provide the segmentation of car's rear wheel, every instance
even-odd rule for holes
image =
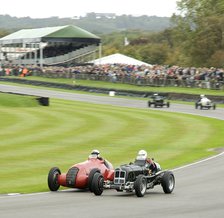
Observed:
[[[173,173],[170,171],[166,171],[163,176],[162,179],[161,183],[164,193],[168,194],[172,193],[173,189],[174,191],[175,183],[175,179]]]
[[[96,168],[95,168],[91,170],[88,176],[88,184],[87,184],[90,191],[92,192],[92,183],[94,175],[96,172],[100,173],[100,170]]]
[[[198,103],[196,101],[195,105],[195,109],[198,109]]]
[[[102,194],[103,192],[103,190],[104,178],[102,174],[98,172],[97,171],[94,175],[92,182],[92,184],[91,188],[93,193],[98,196]]]
[[[119,192],[123,192],[123,190],[117,188],[116,191]]]
[[[61,172],[59,168],[55,167],[54,167],[50,169],[48,176],[48,186],[51,191],[57,191],[59,189],[60,185],[58,182],[58,176],[61,175]]]
[[[143,197],[145,195],[147,187],[147,183],[146,179],[143,175],[139,175],[136,180],[134,184],[135,194],[136,192],[137,197]]]

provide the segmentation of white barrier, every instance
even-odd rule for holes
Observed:
[[[109,96],[115,96],[115,91],[109,91]]]

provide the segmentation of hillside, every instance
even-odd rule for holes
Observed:
[[[12,17],[8,15],[0,15],[0,29],[6,30],[10,32],[26,28],[37,28],[51,26],[71,25],[75,25],[80,27],[86,30],[96,34],[103,34],[120,31],[129,30],[144,30],[153,32],[157,32],[165,29],[170,26],[170,18],[168,17],[146,16],[147,15],[136,17],[130,15],[114,16],[115,17],[98,16],[94,13],[90,13],[85,16],[86,17],[66,18],[52,17],[39,19],[35,19],[28,17],[24,17],[20,18],[16,17]]]

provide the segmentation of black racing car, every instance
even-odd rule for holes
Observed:
[[[102,174],[100,173],[95,174],[92,183],[92,190],[95,195],[101,195],[104,189],[114,189],[118,191],[127,191],[131,192],[135,191],[136,197],[143,197],[148,189],[152,189],[157,185],[161,185],[163,189],[164,193],[170,194],[174,190],[175,184],[175,179],[174,175],[172,171],[164,171],[160,170],[153,174],[149,174],[149,170],[145,167],[146,161],[141,161],[137,160],[132,164],[128,164],[122,165],[118,168],[115,169],[114,175],[114,179],[111,181],[105,181]]]
[[[154,107],[161,107],[166,106],[167,108],[170,107],[170,102],[166,100],[166,97],[164,96],[162,96],[158,94],[154,94],[148,102],[148,107],[152,107],[150,106],[154,105]]]

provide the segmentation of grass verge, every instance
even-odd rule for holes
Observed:
[[[0,93],[0,108],[1,106],[12,107],[35,107],[39,105],[37,101],[34,96],[28,96],[18,95],[12,94]]]
[[[223,96],[224,94],[224,90],[215,90],[199,88],[195,88],[175,87],[161,87],[141,86],[133,85],[118,83],[106,82],[102,81],[86,80],[77,80],[69,78],[51,78],[32,76],[28,76],[30,77],[21,78],[19,79],[33,80],[51,82],[66,84],[75,85],[79,86],[77,85],[92,87],[106,88],[124,90],[146,91],[149,92],[161,92],[168,93],[170,92],[179,93],[196,94],[201,95],[199,94],[212,95]],[[17,77],[11,77],[11,76],[8,78],[19,78]]]
[[[139,149],[144,149],[148,151],[149,156],[153,157],[161,164],[163,168],[171,168],[183,165],[214,154],[213,148],[223,147],[224,143],[224,139],[222,136],[224,129],[223,121],[210,118],[205,118],[197,116],[163,112],[144,109],[136,109],[85,103],[55,99],[51,99],[51,103],[49,107],[13,107],[10,105],[0,106],[0,118],[1,122],[0,143],[0,152],[1,156],[0,161],[1,166],[0,171],[1,178],[0,189],[0,193],[8,193],[15,192],[26,193],[48,191],[47,182],[47,175],[50,168],[57,165],[64,172],[73,164],[85,160],[92,149],[99,149],[103,157],[111,161],[115,167],[119,165],[133,161]]]

